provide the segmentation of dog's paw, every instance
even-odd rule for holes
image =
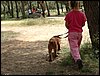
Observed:
[[[51,62],[53,61],[49,59],[49,62]]]
[[[59,52],[61,49],[58,49]]]
[[[58,57],[58,55],[55,55],[54,58]]]
[[[58,55],[55,56],[58,57]]]
[[[57,54],[60,54],[58,51]]]

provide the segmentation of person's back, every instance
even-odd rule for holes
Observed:
[[[67,21],[69,28],[69,32],[82,32],[83,31],[82,28],[85,24],[86,19],[84,13],[78,10],[76,10],[72,9],[67,15],[65,18],[65,21]]]
[[[65,25],[68,30],[69,34],[68,35],[69,46],[70,45],[71,54],[75,61],[78,65],[78,66],[80,70],[83,66],[81,58],[80,53],[79,51],[82,38],[82,30],[83,32],[82,28],[85,24],[86,18],[85,14],[80,11],[79,10],[79,5],[80,7],[79,1],[71,1],[71,4],[72,10],[66,15],[65,20]]]

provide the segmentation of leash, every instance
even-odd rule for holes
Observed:
[[[69,32],[62,34],[56,36],[61,36],[68,33]]]
[[[63,34],[57,35],[54,37],[58,37],[68,33],[68,32]],[[69,37],[68,36],[68,35],[64,37],[65,38]]]
[[[66,38],[68,37],[68,35],[65,37],[63,38]]]

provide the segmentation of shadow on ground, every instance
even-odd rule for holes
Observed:
[[[11,40],[9,41],[1,42],[1,73],[4,74],[30,74],[32,73],[34,74],[39,71],[36,71],[36,69],[38,70],[37,66],[38,67],[41,67],[42,63],[45,63],[46,61],[47,47],[47,43],[49,42],[45,41],[39,41],[33,42],[23,41],[15,40]],[[32,70],[33,69],[35,70]]]
[[[15,36],[16,37],[21,33],[10,31],[1,31],[1,74],[6,75],[26,75],[31,74],[35,75],[33,74],[38,74],[38,71],[40,75],[41,73],[39,72],[44,69],[43,67],[45,63],[46,65],[46,61],[47,47],[48,41],[36,41],[32,42],[26,41],[15,40]]]
[[[48,50],[47,51],[48,41],[36,41],[32,42],[31,40],[31,42],[27,41],[23,41],[12,39],[14,38],[18,35],[16,34],[20,34],[21,33],[17,33],[10,31],[2,31],[1,34],[2,34],[1,41],[2,39],[1,44],[1,74],[4,75],[77,75],[81,74],[81,72],[76,70],[76,68],[75,70],[73,64],[70,65],[71,62],[69,62],[70,60],[71,59],[66,56],[68,53],[65,51],[68,49],[64,48],[60,51],[64,51],[67,53],[61,54],[62,55],[58,58],[59,60],[56,59],[56,60],[51,63],[50,63],[47,61],[46,61]],[[82,73],[85,74],[87,73]],[[63,58],[62,56],[63,54]],[[3,39],[4,38],[6,39]]]
[[[50,64],[47,60],[46,62],[47,57],[47,53],[48,53],[47,47],[48,41],[36,41],[32,42],[26,41],[13,40],[9,40],[7,41],[1,42],[1,74],[16,75],[51,75],[49,74],[54,75],[59,75],[66,74],[66,71],[68,75],[72,69],[69,69],[69,72],[68,70],[64,70],[70,68],[70,66],[64,65],[65,66],[60,65],[59,61],[60,62],[62,61],[58,60],[57,62],[57,59],[51,63]]]
[[[1,31],[1,42],[2,42],[14,39],[16,37],[20,34],[19,32],[7,31]]]

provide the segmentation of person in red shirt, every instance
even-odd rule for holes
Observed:
[[[80,54],[79,49],[80,51],[80,46],[82,38],[82,32],[83,32],[82,28],[85,24],[86,20],[86,18],[85,14],[81,11],[79,10],[80,8],[80,2],[78,1],[71,1],[70,4],[71,2],[71,6],[72,10],[66,15],[64,21],[65,19],[65,25],[68,30],[69,35],[68,33],[68,39],[70,47],[71,53],[72,56],[75,61],[76,64],[78,64],[78,68],[81,69],[83,66],[82,60]]]
[[[36,10],[34,6],[32,9],[32,12],[33,14],[36,13]]]

